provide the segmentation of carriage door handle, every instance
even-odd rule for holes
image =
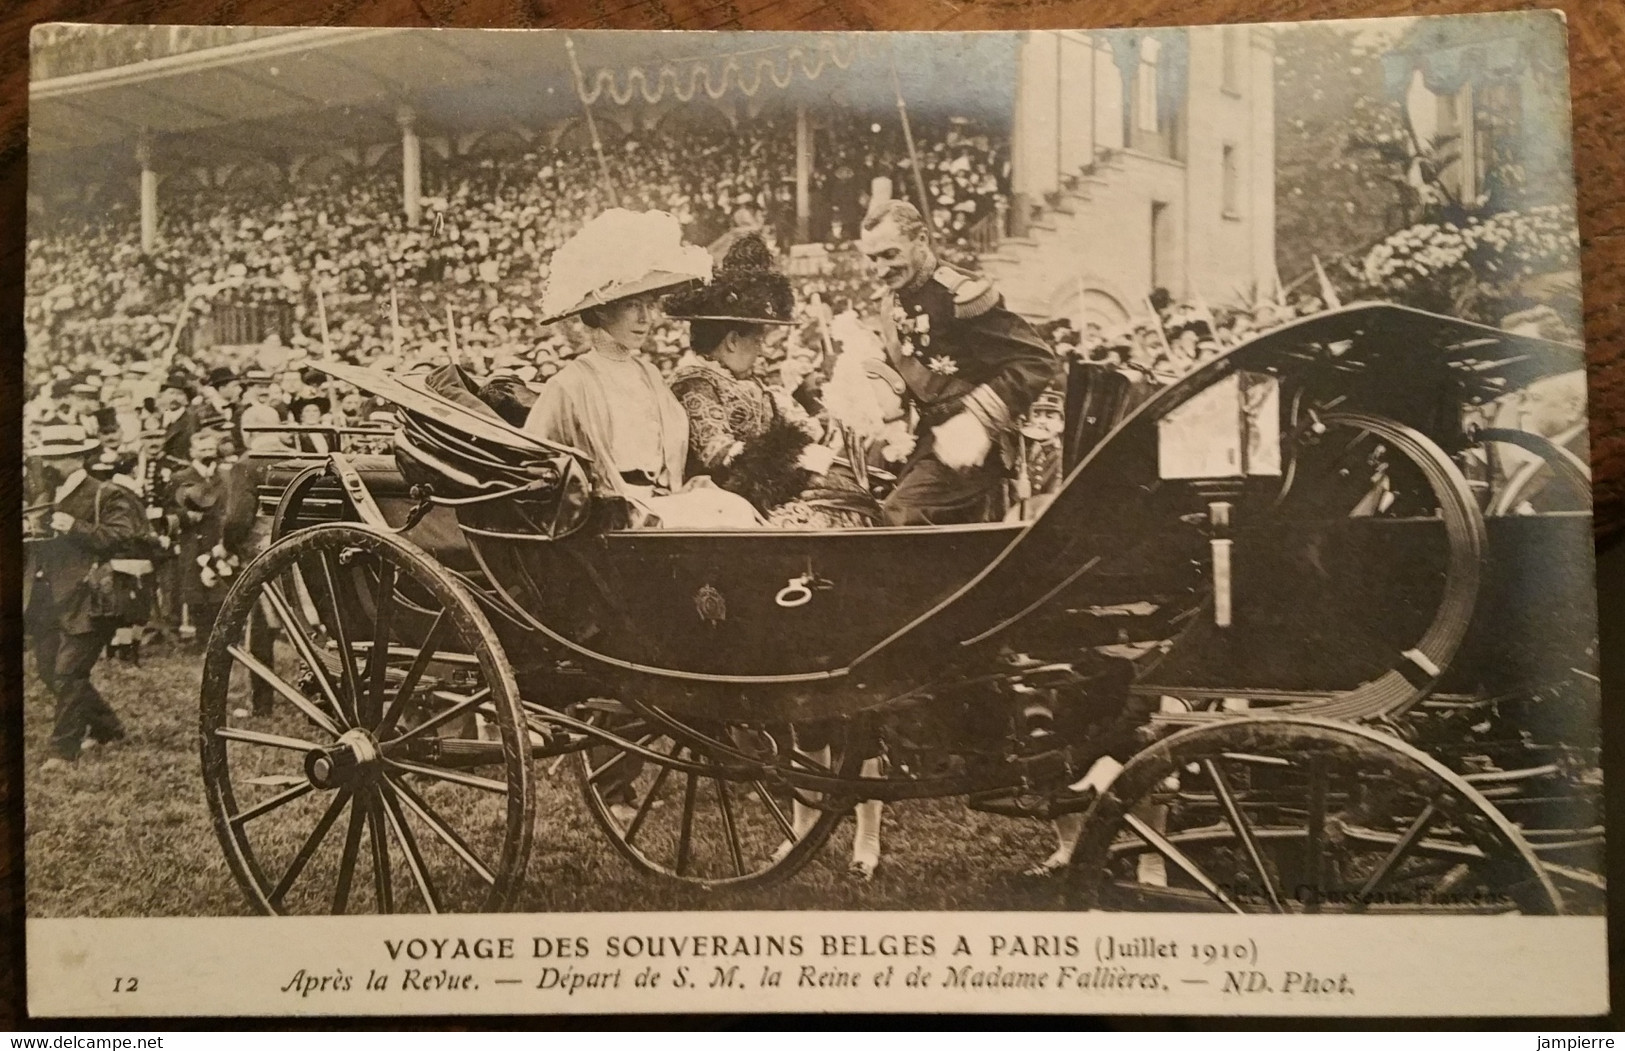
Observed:
[[[779,590],[775,597],[776,604],[784,608],[793,608],[808,604],[816,590],[827,590],[834,587],[833,582],[818,577],[810,570],[802,575],[790,579],[785,587]]]

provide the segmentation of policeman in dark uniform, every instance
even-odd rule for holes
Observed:
[[[881,335],[890,363],[904,378],[917,419],[915,449],[882,509],[888,525],[967,523],[995,519],[1002,511],[1003,484],[1014,461],[1017,422],[1058,373],[1059,360],[1030,324],[1005,307],[1001,295],[984,279],[940,262],[931,246],[922,216],[912,205],[894,199],[865,218],[859,244],[886,290],[880,301]]]

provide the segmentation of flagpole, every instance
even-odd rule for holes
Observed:
[[[459,367],[461,363],[457,344],[455,320],[452,305],[448,302],[446,306],[446,313],[448,340],[448,356],[453,367]]]
[[[584,74],[577,58],[573,41],[570,37],[565,36],[565,45],[571,66],[577,95],[582,106],[591,140],[598,162],[611,205],[618,207],[620,203],[603,148],[591,107],[587,99]]]
[[[390,317],[392,354],[397,358],[397,368],[401,367],[405,364],[400,360],[402,352],[398,292],[396,286],[391,284],[391,312]]]
[[[334,356],[329,337],[329,330],[324,295],[320,283],[316,281],[315,286],[317,302],[320,337],[324,354],[324,359],[331,363]],[[335,378],[329,373],[325,384],[329,405],[330,417],[336,425],[343,425]]]
[[[919,158],[912,132],[906,103],[901,88],[897,68],[894,43],[888,38],[888,47],[890,55],[890,75],[906,145],[910,158],[912,174],[921,213],[928,238],[934,244],[936,239],[931,207],[927,195]]]
[[[1313,267],[1319,282],[1322,299],[1328,309],[1337,309],[1343,305],[1335,288],[1332,284],[1317,254],[1312,256]]]

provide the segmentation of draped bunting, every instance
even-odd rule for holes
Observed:
[[[754,97],[762,87],[765,79],[780,89],[788,87],[796,75],[797,67],[806,79],[815,82],[830,65],[845,71],[851,64],[858,48],[855,41],[830,37],[809,48],[801,44],[662,63],[657,69],[632,68],[624,73],[624,83],[619,79],[617,70],[601,67],[577,86],[583,102],[590,106],[606,95],[618,105],[626,105],[639,97],[648,104],[659,103],[669,92],[680,102],[689,103],[701,89],[713,101],[735,88],[748,97]]]
[[[1123,82],[1123,100],[1134,98],[1134,83],[1141,61],[1143,41],[1147,38],[1155,39],[1160,45],[1157,59],[1158,77],[1158,96],[1157,101],[1159,125],[1165,127],[1175,119],[1184,100],[1188,70],[1189,41],[1185,29],[1158,29],[1140,31],[1110,31],[1106,33],[1113,57]]]
[[[1470,80],[1476,84],[1485,80],[1516,75],[1525,68],[1526,56],[1521,42],[1513,37],[1428,50],[1392,52],[1383,56],[1385,90],[1393,99],[1402,100],[1407,93],[1414,71],[1420,69],[1425,87],[1437,96],[1456,94]]]

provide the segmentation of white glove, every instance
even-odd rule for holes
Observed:
[[[934,441],[933,450],[940,462],[954,470],[967,470],[983,463],[992,447],[991,437],[979,420],[968,412],[962,412],[944,423],[933,428]]]
[[[49,524],[52,531],[60,534],[69,532],[73,527],[75,520],[73,516],[61,511],[56,511],[51,514]]]
[[[817,475],[821,475],[827,472],[833,463],[835,456],[834,450],[821,444],[810,444],[803,450],[798,459],[798,467]]]

